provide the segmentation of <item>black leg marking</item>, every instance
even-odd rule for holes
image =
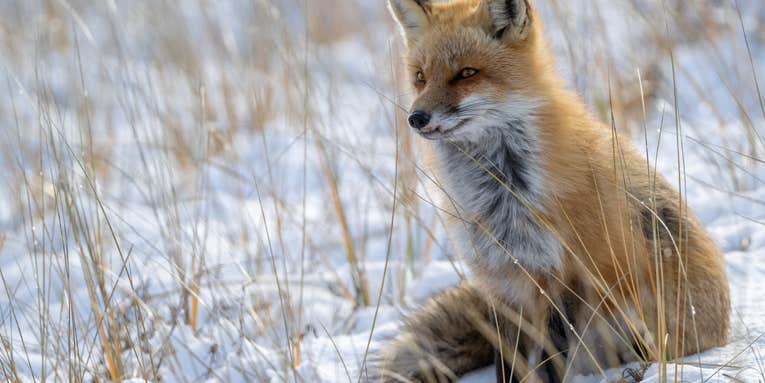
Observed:
[[[501,353],[499,349],[494,349],[494,360],[496,380],[497,383],[520,383],[519,379],[515,377],[512,370],[512,365],[502,356],[508,357],[514,351],[512,350],[503,349]],[[489,315],[491,326],[498,326],[498,319],[494,310],[489,308]],[[504,344],[513,343],[515,342],[509,342],[505,340]]]
[[[512,374],[512,367],[507,361],[502,358],[502,354],[497,350],[495,350],[495,361],[496,383],[520,383],[519,379]],[[506,353],[507,351],[502,350]]]
[[[565,361],[567,357],[568,339],[568,335],[567,328],[564,324],[564,320],[557,311],[551,310],[547,326],[550,339],[557,353],[550,355],[547,351],[543,351],[540,363],[545,363],[540,368],[540,375],[543,381],[551,383],[561,382],[563,377],[559,371],[555,367],[555,363],[559,361]]]

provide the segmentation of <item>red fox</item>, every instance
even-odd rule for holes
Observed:
[[[594,118],[579,98],[565,89],[546,46],[541,20],[529,0],[389,0],[389,8],[402,30],[408,51],[406,63],[416,95],[407,121],[428,148],[432,170],[445,195],[444,207],[450,211],[449,237],[472,271],[469,280],[440,294],[406,320],[401,333],[381,347],[375,370],[384,382],[452,382],[469,371],[495,363],[498,381],[552,382],[571,381],[576,374],[599,373],[630,361],[666,361],[727,343],[730,306],[725,264],[718,248],[676,190],[641,157],[631,143]]]

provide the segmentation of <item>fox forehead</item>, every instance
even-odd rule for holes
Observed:
[[[492,38],[481,28],[466,26],[451,27],[445,26],[433,26],[410,48],[408,58],[409,65],[425,71],[433,72],[444,71],[454,72],[466,66],[490,63],[501,55],[503,47],[500,42]]]

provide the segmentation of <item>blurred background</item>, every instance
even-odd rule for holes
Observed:
[[[432,294],[470,274],[448,246],[431,176],[419,160],[418,140],[403,123],[412,94],[400,64],[405,49],[383,0],[133,0],[6,0],[0,2],[0,379],[17,382],[56,381],[327,381],[364,381],[363,367],[384,338],[394,335],[403,314]],[[734,298],[733,336],[728,347],[705,353],[702,376],[724,379],[764,379],[765,285],[765,137],[765,3],[759,0],[537,0],[559,68],[570,88],[581,94],[596,116],[632,139],[664,175],[674,180],[726,254]]]

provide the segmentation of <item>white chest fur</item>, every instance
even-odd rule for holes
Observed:
[[[461,219],[450,230],[458,251],[469,259],[476,260],[485,265],[505,266],[509,263],[519,263],[531,271],[540,271],[556,269],[561,265],[561,246],[554,236],[538,219],[544,197],[544,179],[539,162],[539,153],[533,127],[519,120],[507,122],[503,125],[484,129],[481,139],[474,142],[461,142],[441,141],[436,144],[440,175],[449,199],[453,201],[457,212]]]

